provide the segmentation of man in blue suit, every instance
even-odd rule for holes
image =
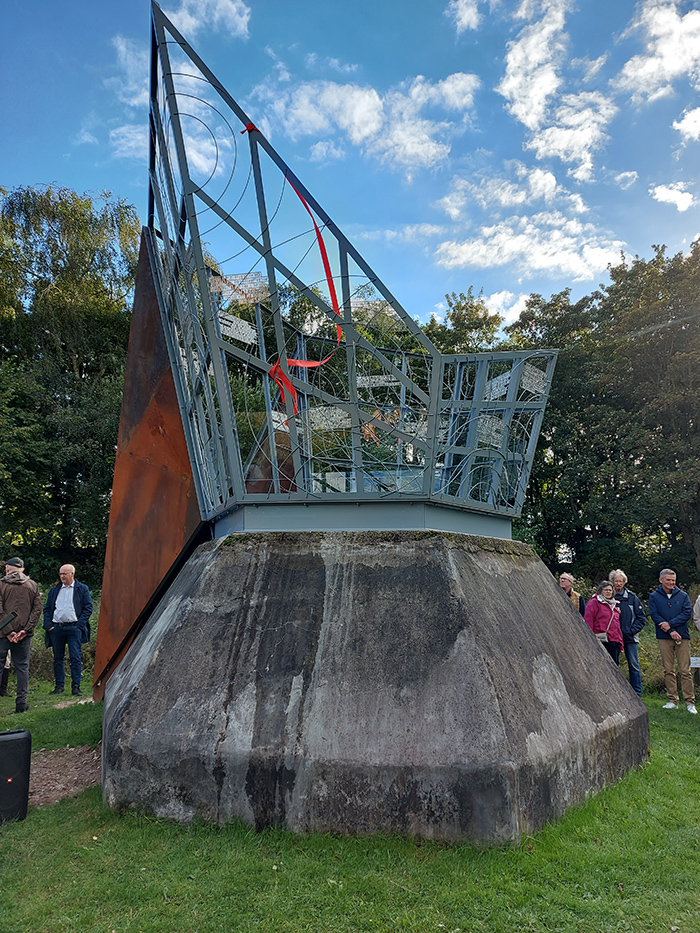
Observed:
[[[45,645],[53,648],[55,686],[52,694],[64,693],[65,676],[64,661],[65,649],[68,645],[73,696],[83,695],[80,688],[82,668],[81,644],[89,642],[90,630],[89,620],[93,610],[93,604],[88,587],[75,579],[75,566],[66,563],[59,570],[60,582],[50,589],[44,609]]]

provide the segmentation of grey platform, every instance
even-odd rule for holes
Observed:
[[[132,807],[186,822],[196,817],[221,823],[236,817],[256,826],[278,825],[294,831],[396,832],[423,837],[493,843],[519,839],[644,761],[649,751],[648,719],[644,706],[529,548],[517,542],[427,531],[399,532],[240,533],[205,544],[189,561],[107,685],[104,712],[103,794],[109,806]]]

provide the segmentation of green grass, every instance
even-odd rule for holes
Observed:
[[[652,754],[649,762],[568,815],[515,846],[491,849],[382,837],[295,836],[275,829],[258,834],[238,823],[221,828],[198,824],[186,827],[132,813],[115,813],[103,807],[98,788],[50,807],[31,808],[25,822],[0,826],[0,932],[7,933],[172,933],[355,931],[418,931],[488,933],[548,931],[659,933],[676,927],[679,933],[700,932],[700,886],[697,881],[700,847],[700,717],[661,709],[663,696],[646,697],[651,722]],[[60,712],[40,702],[32,729],[50,735],[49,722],[63,721],[63,735],[99,735],[94,728],[99,706],[83,706]],[[10,718],[29,725],[28,715]],[[0,714],[0,727],[7,728],[7,718]]]
[[[69,746],[87,745],[96,746],[101,740],[102,703],[79,704],[71,698],[70,683],[67,693],[57,696],[49,696],[53,684],[31,678],[28,699],[29,710],[21,714],[14,714],[16,682],[13,674],[10,680],[11,697],[0,697],[0,732],[16,729],[28,729],[32,735],[32,749],[54,749]],[[68,701],[72,704],[64,709],[57,709],[55,704]],[[86,699],[91,693],[89,680],[85,687]],[[1,925],[0,933],[4,933]]]

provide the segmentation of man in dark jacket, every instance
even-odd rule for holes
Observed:
[[[88,587],[75,579],[75,566],[67,564],[60,567],[59,574],[61,582],[53,586],[49,592],[44,612],[45,645],[53,648],[55,686],[52,694],[63,694],[65,681],[64,657],[66,644],[69,652],[72,688],[72,695],[83,695],[80,688],[82,667],[81,645],[88,642],[90,638],[90,629],[89,620],[93,610],[93,605]]]
[[[24,564],[21,558],[14,557],[5,562],[5,575],[0,581],[0,619],[4,618],[10,613],[15,612],[16,616],[8,633],[0,639],[0,668],[4,666],[7,651],[11,649],[17,677],[17,688],[15,712],[22,713],[28,709],[27,698],[31,639],[41,612],[41,600],[37,584],[24,573]]]
[[[625,654],[627,659],[630,685],[641,698],[642,692],[641,674],[638,653],[638,634],[646,624],[646,614],[638,597],[626,587],[628,579],[625,573],[621,569],[611,571],[609,579],[613,585],[615,593],[615,598],[620,607],[620,625],[623,637]]]
[[[649,596],[649,609],[650,615],[656,626],[656,635],[664,667],[666,689],[668,701],[663,709],[677,709],[679,699],[676,679],[675,664],[677,660],[681,678],[682,691],[688,712],[696,714],[694,687],[690,666],[690,636],[688,626],[692,613],[692,607],[688,595],[676,586],[676,573],[670,569],[663,569],[660,574],[660,586]]]

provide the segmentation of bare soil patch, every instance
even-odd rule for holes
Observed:
[[[55,750],[40,750],[32,754],[30,771],[29,804],[37,806],[56,803],[63,798],[74,796],[86,788],[101,784],[101,747],[82,746],[72,748],[68,747]]]

